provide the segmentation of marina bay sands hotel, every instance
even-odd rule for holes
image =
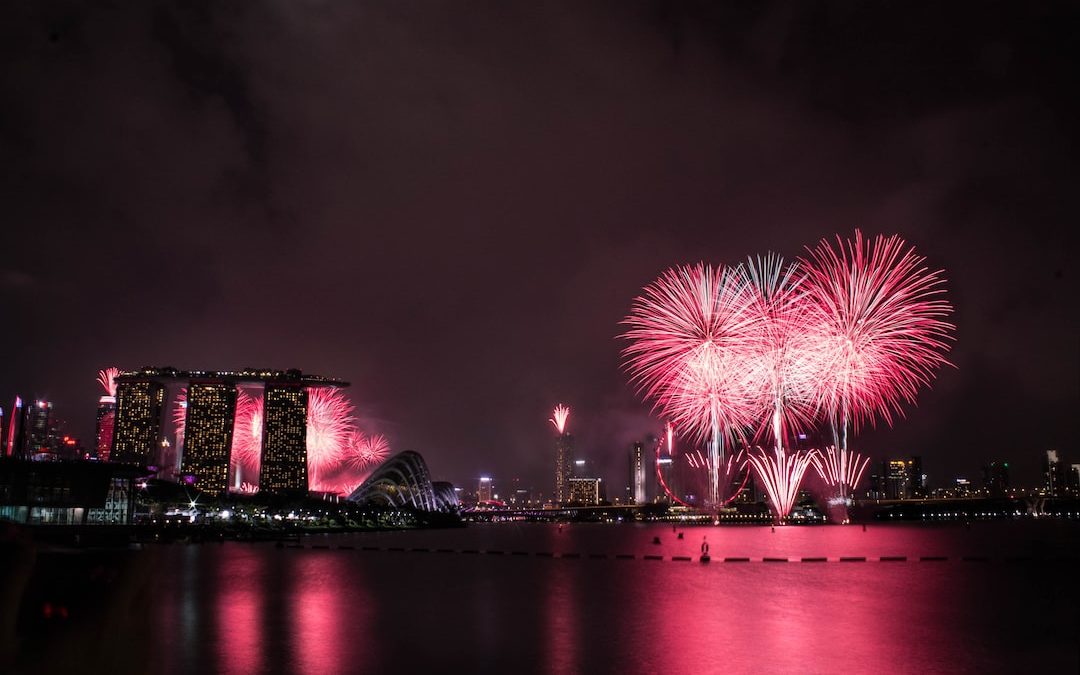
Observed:
[[[233,429],[239,387],[262,387],[263,401],[261,460],[258,482],[260,491],[275,493],[306,493],[308,489],[307,450],[306,446],[308,389],[312,387],[347,387],[348,382],[305,374],[298,370],[182,371],[169,367],[124,372],[117,376],[116,413],[110,456],[112,461],[144,465],[158,464],[165,437],[163,431],[168,391],[187,387],[182,446],[180,450],[180,473],[198,489],[212,495],[224,493],[228,488]]]

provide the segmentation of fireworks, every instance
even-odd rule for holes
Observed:
[[[724,438],[738,438],[747,426],[753,403],[749,382],[749,351],[754,343],[756,318],[753,314],[749,280],[741,267],[727,268],[699,264],[669,269],[636,299],[630,314],[623,323],[629,327],[624,336],[631,343],[623,350],[626,366],[639,391],[676,424],[693,440],[709,439],[710,462],[709,504],[717,507],[727,500],[726,483],[720,479],[720,468],[725,465]]]
[[[382,462],[389,455],[389,444],[386,438],[382,434],[368,435],[355,431],[347,447],[347,454],[345,461],[354,469],[362,470]]]
[[[313,490],[319,483],[319,476],[338,466],[345,457],[347,445],[354,431],[353,407],[341,389],[322,387],[313,387],[308,389],[307,436],[307,448],[309,475]]]
[[[858,482],[868,461],[847,450],[847,426],[880,417],[890,422],[945,362],[952,326],[944,321],[952,309],[942,297],[940,272],[928,272],[923,260],[898,237],[879,237],[871,244],[856,230],[854,241],[835,249],[824,240],[804,259],[789,265],[773,254],[733,267],[690,266],[671,268],[646,288],[623,323],[629,327],[623,336],[631,342],[623,353],[632,384],[693,440],[711,438],[709,458],[690,452],[686,461],[712,472],[712,507],[724,504],[719,474],[734,475],[739,466],[723,453],[723,439],[744,443],[768,441],[769,451],[759,447],[747,456],[782,521],[790,510],[806,470],[813,463],[827,483],[840,485],[841,494]],[[813,427],[824,417],[832,426],[836,443],[819,460],[817,450],[805,451],[786,447],[795,430]]]
[[[553,415],[549,420],[560,435],[565,433],[567,421],[570,413],[570,408],[562,404],[558,404],[553,411]]]
[[[749,459],[770,499],[770,503],[778,520],[783,520],[792,509],[805,473],[817,454],[816,451],[789,453],[781,447],[775,447],[771,453],[758,448],[756,452],[750,454]]]
[[[855,489],[869,462],[869,458],[865,458],[857,453],[839,450],[834,446],[830,446],[824,451],[818,453],[813,459],[813,463],[818,473],[826,484],[838,488],[840,498],[847,498],[849,489]]]
[[[97,380],[104,390],[106,395],[112,397],[116,397],[117,386],[115,379],[121,371],[115,367],[110,367],[99,371]]]
[[[382,434],[366,435],[357,428],[353,406],[343,391],[335,388],[309,388],[306,439],[310,489],[320,491],[333,490],[342,481],[356,483],[361,476],[356,472],[382,462],[390,452],[388,440]],[[261,392],[250,392],[242,389],[237,392],[230,463],[233,472],[243,466],[244,476],[258,476],[261,461],[264,406]],[[172,413],[178,439],[184,435],[187,407],[186,388],[181,388],[177,394]]]
[[[841,497],[856,486],[868,461],[847,449],[848,427],[874,421],[878,415],[891,425],[894,414],[903,415],[901,404],[914,402],[917,389],[930,383],[936,370],[945,363],[953,326],[945,321],[953,309],[943,298],[941,271],[927,271],[924,260],[898,236],[867,239],[856,229],[853,240],[844,241],[837,237],[836,248],[824,239],[802,261],[807,272],[807,299],[817,325],[821,359],[815,395],[832,429],[834,444],[815,465],[826,484],[837,486]]]
[[[239,464],[252,469],[258,475],[261,454],[263,423],[263,399],[261,395],[252,395],[242,390],[237,395],[231,451],[232,464]]]

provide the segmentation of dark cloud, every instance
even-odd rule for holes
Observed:
[[[860,444],[873,454],[921,452],[931,475],[969,472],[990,456],[1010,458],[1034,481],[1038,452],[1052,446],[1078,457],[1069,422],[1078,402],[1076,239],[1075,8],[1068,5],[887,7],[850,3],[719,5],[715,3],[286,3],[271,4],[22,5],[6,8],[0,27],[2,244],[3,401],[18,392],[51,395],[82,436],[92,435],[95,370],[106,365],[292,366],[349,379],[362,414],[398,447],[422,450],[438,472],[461,482],[484,472],[545,483],[551,456],[547,413],[558,400],[570,404],[579,445],[616,481],[623,479],[626,443],[655,427],[618,372],[618,324],[639,288],[670,264],[704,259],[723,263],[771,249],[792,257],[819,238],[852,229],[903,234],[947,274],[958,326],[955,364],[894,429],[867,432]]]

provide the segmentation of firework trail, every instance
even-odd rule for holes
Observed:
[[[671,422],[666,422],[666,433],[667,447],[669,456],[674,457],[675,453],[674,440],[674,428]]]
[[[792,452],[783,450],[778,444],[770,453],[760,448],[748,457],[770,499],[770,503],[778,521],[783,522],[795,504],[799,489],[807,469],[816,457],[816,451],[803,452],[799,451]]]
[[[346,454],[346,449],[354,431],[353,406],[342,390],[328,387],[313,387],[308,389],[307,446],[309,480],[313,490],[322,490],[321,476],[335,469],[339,466]]]
[[[709,503],[714,507],[725,502],[726,482],[720,480],[719,471],[725,464],[724,438],[740,439],[750,419],[753,401],[750,390],[747,351],[754,343],[756,318],[752,312],[750,281],[741,267],[730,268],[698,265],[670,268],[635,300],[630,314],[622,323],[629,327],[623,335],[630,343],[623,351],[624,364],[639,392],[694,440],[708,440],[710,455]]]
[[[102,386],[107,396],[116,397],[117,386],[115,379],[121,371],[115,367],[111,367],[99,371],[97,378],[98,383]]]
[[[549,420],[560,435],[565,433],[567,421],[570,413],[570,408],[562,404],[558,404],[553,411],[553,415]]]
[[[834,446],[830,446],[823,451],[819,451],[813,459],[814,466],[820,476],[828,486],[837,488],[840,498],[845,500],[858,484],[869,462],[869,457],[864,458],[857,453],[839,449]]]
[[[848,430],[881,417],[891,426],[893,415],[903,415],[902,403],[913,403],[918,389],[930,384],[937,370],[945,364],[954,326],[945,320],[953,310],[944,297],[942,272],[928,270],[923,259],[898,236],[878,236],[871,242],[857,229],[852,240],[837,238],[835,247],[825,238],[802,260],[807,273],[808,301],[817,317],[824,356],[816,393],[833,431],[835,460],[816,465],[826,482],[839,488],[842,497],[854,487],[862,471],[850,471],[859,464],[859,457],[848,451]]]

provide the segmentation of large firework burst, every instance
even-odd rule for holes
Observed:
[[[930,383],[935,373],[946,361],[954,326],[945,320],[953,310],[944,297],[942,272],[928,270],[923,259],[898,236],[878,236],[871,242],[857,229],[852,240],[836,239],[836,246],[824,239],[802,260],[807,276],[807,300],[813,314],[822,355],[815,395],[831,426],[835,446],[828,451],[825,462],[814,463],[825,482],[838,487],[841,497],[855,487],[867,461],[848,450],[848,429],[881,417],[891,425],[894,415],[903,415],[902,403],[912,403],[919,388]]]
[[[631,342],[623,351],[626,367],[639,391],[693,440],[709,440],[709,504],[715,508],[727,500],[726,480],[721,479],[721,467],[727,466],[724,445],[724,438],[741,438],[750,418],[753,401],[749,388],[748,349],[753,345],[756,318],[752,313],[749,279],[741,268],[714,267],[700,264],[669,269],[635,300],[630,314],[623,322],[628,328],[623,337]]]
[[[346,450],[354,429],[354,407],[342,390],[328,387],[313,387],[308,389],[307,447],[309,478],[313,490],[321,489],[320,477],[339,466],[346,454]]]

